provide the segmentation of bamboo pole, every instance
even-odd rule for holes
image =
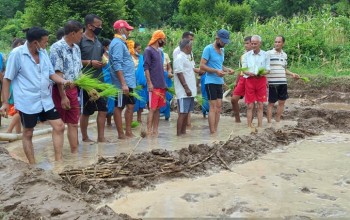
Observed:
[[[22,139],[22,132],[21,134],[9,133],[0,133],[0,141],[8,141],[10,142],[20,140]],[[35,136],[38,136],[48,134],[52,132],[52,127],[38,130],[34,130],[33,134],[33,138]],[[90,120],[89,123],[90,124],[94,123],[96,121],[94,120]],[[67,125],[64,126],[67,127]]]

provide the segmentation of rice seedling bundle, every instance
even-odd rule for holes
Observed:
[[[306,83],[310,82],[310,79],[307,77],[300,77],[300,79],[304,81]]]
[[[198,104],[201,106],[203,106],[205,103],[206,105],[206,103],[208,100],[200,95],[196,95],[198,96],[195,96],[195,100],[196,99]]]

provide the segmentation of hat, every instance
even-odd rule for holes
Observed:
[[[125,28],[129,30],[133,30],[134,28],[128,24],[125,20],[117,20],[114,24],[114,26],[113,24],[114,29],[120,29],[125,27]]]
[[[223,43],[228,44],[230,41],[230,34],[227,30],[223,29],[219,30],[219,32],[218,30],[217,35]]]
[[[166,37],[165,33],[161,30],[158,30],[154,32],[150,41],[148,45],[150,45],[154,44],[157,40],[161,39],[165,39]]]

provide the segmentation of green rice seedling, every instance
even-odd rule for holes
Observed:
[[[195,98],[196,99],[198,104],[203,107],[208,101],[207,99],[200,95],[196,95]]]
[[[167,90],[167,91],[173,95],[175,95],[175,91],[174,84],[172,87],[168,87]]]
[[[95,77],[94,79],[92,74],[80,74],[78,78],[74,80],[74,84],[79,87],[87,91],[91,91],[93,89],[97,89],[99,84],[102,83],[97,79]]]
[[[261,76],[266,75],[266,69],[262,67],[261,66],[258,70],[257,76]]]
[[[245,72],[249,70],[250,69],[246,67],[242,68],[244,67],[240,68],[239,68],[234,71],[237,72]]]
[[[231,91],[233,88],[234,88],[235,84],[236,83],[232,83],[228,86]]]
[[[305,83],[309,83],[310,81],[311,80],[307,77],[301,77],[299,78],[305,82]]]
[[[136,121],[132,121],[131,126],[133,128],[135,128],[139,126],[140,124],[140,122]]]
[[[144,101],[142,97],[136,92],[130,92],[129,95],[135,98],[140,101]]]
[[[143,88],[143,86],[141,85],[137,85],[134,89],[135,92],[141,91]]]
[[[104,97],[115,98],[121,91],[113,85],[109,84],[108,83],[109,87],[103,90],[98,94],[102,97]]]

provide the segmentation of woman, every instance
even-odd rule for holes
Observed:
[[[141,45],[130,40],[128,42],[128,47],[133,59],[135,66],[136,82],[137,86],[135,90],[141,98],[141,100],[137,99],[135,100],[134,111],[135,112],[137,112],[137,121],[141,123],[142,119],[141,115],[148,101],[148,95],[146,79],[144,72],[143,64],[144,59],[142,54],[141,56]]]

